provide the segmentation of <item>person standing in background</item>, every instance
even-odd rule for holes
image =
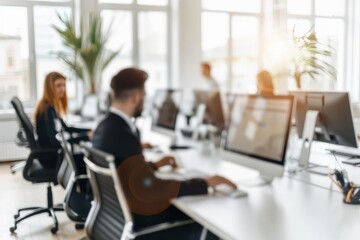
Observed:
[[[209,63],[205,62],[204,61],[201,65],[202,69],[202,74],[205,81],[202,84],[204,88],[204,90],[211,91],[218,91],[219,89],[219,85],[216,80],[212,77],[211,70],[211,66]]]

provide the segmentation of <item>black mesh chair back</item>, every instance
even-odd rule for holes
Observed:
[[[64,159],[59,170],[58,177],[58,182],[62,187],[66,189],[66,188],[69,184],[71,178],[73,178],[76,174],[75,175],[76,166],[72,155],[69,151],[69,144],[66,139],[66,133],[65,133],[61,131],[56,136],[57,140],[60,142],[62,149]]]
[[[19,116],[20,115],[16,112],[16,116],[16,121],[18,125],[18,131],[16,135],[15,141],[16,145],[20,147],[24,147],[29,148],[29,142],[27,139],[26,134],[20,119]],[[23,169],[25,165],[25,161],[21,161],[21,162],[12,163],[10,167],[11,173],[13,173],[13,174],[19,170],[21,170]],[[15,106],[22,108],[23,108],[22,104],[18,98],[16,97],[14,97],[11,103],[16,111]]]
[[[32,149],[36,149],[38,146],[35,138],[34,129],[32,124],[30,120],[26,114],[24,110],[23,106],[19,98],[15,97],[13,99],[12,97],[11,103],[15,110],[18,118],[26,135],[26,138],[29,144],[29,147]]]
[[[85,222],[90,210],[91,206],[91,202],[93,199],[92,191],[91,191],[89,183],[89,179],[87,175],[79,175],[77,171],[75,160],[71,152],[70,148],[71,148],[70,144],[67,140],[70,138],[69,134],[61,131],[55,136],[61,145],[63,150],[64,160],[58,175],[58,182],[66,189],[65,194],[64,205],[65,211],[71,220],[77,223],[75,226],[77,228],[82,228]]]
[[[87,235],[89,239],[101,240],[102,239],[113,239],[130,240],[144,235],[148,235],[149,239],[158,239],[156,238],[151,238],[149,234],[150,234],[194,223],[192,220],[179,221],[159,224],[144,228],[134,231],[132,216],[123,191],[120,180],[117,173],[114,161],[114,156],[91,147],[89,144],[81,143],[85,156],[84,160],[85,160],[90,177],[90,181],[93,189],[95,203],[92,207],[85,225]]]
[[[119,197],[123,198],[124,195],[118,197],[117,190],[123,192],[119,182],[114,162],[114,157],[99,150],[93,148],[83,143],[81,145],[84,150],[85,156],[85,160],[90,176],[90,180],[93,190],[95,203],[92,207],[85,225],[87,234],[90,239],[121,239],[122,236],[127,224],[131,224],[131,216],[124,198],[120,201]],[[126,206],[124,209],[121,205]]]

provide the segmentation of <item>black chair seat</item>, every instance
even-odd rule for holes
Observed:
[[[35,159],[29,169],[27,173],[27,177],[26,179],[34,183],[41,183],[50,182],[54,182],[54,179],[56,179],[57,173],[57,169],[48,169],[43,167],[38,160]]]
[[[85,222],[89,212],[91,208],[91,202],[92,196],[87,193],[83,192],[79,192],[74,188],[71,193],[71,197],[68,202],[68,208],[73,211],[76,211],[76,214],[68,213],[69,218],[73,221],[80,222]]]

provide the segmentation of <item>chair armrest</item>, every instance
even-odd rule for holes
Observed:
[[[43,149],[40,148],[38,149],[31,150],[30,155],[29,155],[27,160],[26,161],[25,169],[28,169],[32,164],[35,158],[36,159],[40,157],[43,156],[45,157],[48,154],[58,154],[60,149],[56,149],[52,148],[53,149],[47,149],[45,148]]]
[[[32,150],[31,149],[31,154],[37,155],[52,153],[57,153],[55,154],[60,153],[58,152],[62,150],[61,149],[51,148],[40,148]]]
[[[78,180],[89,179],[89,176],[84,174],[82,175],[75,176],[75,181]]]
[[[78,144],[82,141],[89,141],[89,139],[86,133],[80,133],[82,134],[76,133],[78,134],[74,134],[70,137],[72,138],[69,138],[68,142],[72,145],[74,144]]]
[[[33,181],[30,176],[29,173],[29,171],[32,167],[34,163],[34,160],[43,157],[47,157],[51,154],[55,154],[53,155],[56,156],[56,158],[52,160],[56,160],[57,162],[57,170],[60,166],[60,158],[58,158],[59,155],[58,155],[61,150],[60,149],[50,148],[45,148],[43,149],[40,148],[31,150],[29,155],[24,168],[23,173],[24,178],[29,181]]]
[[[135,237],[161,231],[169,229],[186,225],[194,223],[195,222],[191,219],[188,220],[180,221],[165,223],[160,224],[149,227],[144,228],[138,231],[133,232],[132,235]]]

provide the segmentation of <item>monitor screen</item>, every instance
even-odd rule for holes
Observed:
[[[107,113],[109,111],[112,101],[111,97],[111,93],[106,91],[104,91],[99,94],[99,109],[101,113]]]
[[[203,123],[208,124],[210,124],[218,128],[219,132],[223,130],[225,126],[224,114],[221,99],[220,93],[217,91],[206,91],[196,90],[194,91],[195,97],[195,102],[196,102],[195,106],[199,106],[201,104],[205,104],[206,108],[204,119],[203,118]]]
[[[83,107],[82,105],[81,113],[80,113],[83,118],[91,119],[95,119],[98,116],[99,112],[98,103],[99,105],[99,100],[98,96],[94,95],[88,95],[84,97]]]
[[[314,135],[314,140],[330,143],[352,147],[357,147],[357,138],[355,132],[349,96],[347,92],[337,92],[295,91],[290,93],[294,96],[294,103],[295,109],[294,114],[296,122],[296,125],[299,137],[302,137],[305,121],[306,114],[308,110],[315,110],[319,112],[316,124]]]
[[[285,159],[286,147],[289,132],[292,106],[292,96],[269,96],[247,95],[237,95],[232,105],[230,115],[230,121],[228,129],[224,148],[226,150],[263,160],[270,161],[279,164],[284,164]]]
[[[153,102],[152,121],[154,126],[163,128],[171,130],[175,130],[176,124],[177,115],[178,115],[182,97],[182,91],[178,90],[157,90],[155,94]]]

